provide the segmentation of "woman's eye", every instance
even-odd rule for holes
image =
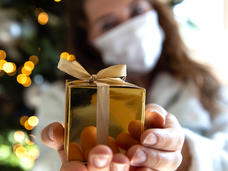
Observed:
[[[110,30],[116,26],[118,24],[114,22],[109,22],[111,23],[106,23],[101,26],[103,27],[101,27],[103,32]]]
[[[139,15],[143,13],[144,13],[144,9],[141,7],[136,7],[132,9],[131,13],[131,17],[134,17]]]

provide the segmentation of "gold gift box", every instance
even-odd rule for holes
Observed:
[[[89,151],[94,144],[93,141],[97,141],[96,137],[91,136],[90,134],[94,133],[93,130],[97,125],[96,121],[97,113],[97,85],[93,83],[80,83],[70,82],[66,81],[66,103],[65,126],[65,148],[67,155],[67,160],[78,160],[86,162]],[[107,145],[111,146],[114,153],[119,151],[123,151],[123,149],[117,145],[115,141],[118,135],[123,132],[127,133],[129,124],[132,121],[139,121],[142,123],[140,128],[141,132],[144,130],[145,108],[145,89],[138,87],[133,87],[124,85],[113,84],[109,84],[109,91],[110,95],[109,104],[109,123],[101,123],[108,125],[108,136]],[[88,135],[86,135],[85,130],[90,131]],[[87,145],[87,149],[85,149]]]

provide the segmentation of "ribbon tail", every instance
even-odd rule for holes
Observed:
[[[58,64],[58,68],[62,71],[63,71],[68,74],[72,76],[81,80],[90,80],[88,79],[92,76],[76,61],[71,62],[66,60],[67,59],[60,58],[60,60]]]
[[[109,104],[110,99],[110,95],[109,86],[108,84],[99,83],[95,83],[97,84],[97,109],[96,118],[97,136],[97,144],[102,144],[106,145],[108,144],[109,128],[109,118],[110,113],[109,109],[110,103]]]

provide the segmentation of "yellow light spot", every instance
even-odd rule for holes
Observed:
[[[37,126],[39,124],[39,120],[38,117],[34,116],[30,116],[32,117],[29,117],[28,122],[29,125],[33,127]]]
[[[27,77],[27,78],[26,82],[22,84],[24,87],[29,87],[32,83],[32,81],[30,77]]]
[[[45,12],[41,12],[40,14],[39,12],[38,19],[38,23],[42,25],[46,25],[48,23],[49,17],[47,13]]]
[[[31,130],[35,127],[32,127],[32,126],[28,124],[28,120],[27,120],[24,125],[24,126],[27,130]]]
[[[27,75],[25,76],[29,76],[32,72],[33,71],[25,69],[28,67],[22,67],[21,72],[21,73]]]
[[[6,52],[4,50],[0,50],[0,60],[4,60],[6,57]]]
[[[6,62],[7,64],[7,61],[5,60],[0,60],[0,70],[4,70],[3,67]]]
[[[56,2],[61,2],[61,0],[53,0]]]
[[[34,63],[30,61],[28,61],[24,63],[24,68],[28,71],[32,71],[34,68]]]
[[[25,84],[27,82],[28,78],[25,74],[19,74],[17,77],[17,82],[21,84]]]
[[[6,62],[3,66],[3,70],[7,73],[13,73],[16,69],[16,65],[14,63],[10,62]]]
[[[24,125],[24,124],[28,118],[28,116],[24,116],[20,117],[20,123],[23,127]]]
[[[34,143],[34,142],[27,138],[25,141],[28,145],[33,145]]]
[[[68,52],[62,52],[60,56],[61,58],[68,59],[66,58],[70,55],[69,54]]]
[[[16,150],[20,147],[22,147],[22,145],[20,144],[15,144],[13,147],[13,151],[16,152]]]
[[[33,62],[35,66],[36,65],[37,65],[39,61],[39,60],[38,56],[32,55],[34,56],[30,56],[29,59],[29,61]]]
[[[16,156],[20,158],[21,157],[26,153],[26,148],[22,146],[21,146],[17,148],[16,148],[15,152]]]
[[[25,133],[22,131],[16,131],[14,134],[14,140],[18,142],[22,142],[23,141],[25,137]]]
[[[34,160],[38,158],[40,154],[39,150],[35,148],[32,149],[28,151],[28,155],[30,156],[32,160]]]
[[[67,56],[67,60],[73,62],[71,61],[75,61],[76,57],[75,59],[75,55],[71,55],[73,54]]]

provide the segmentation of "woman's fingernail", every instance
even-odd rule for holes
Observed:
[[[92,158],[92,164],[97,168],[103,168],[107,166],[110,160],[110,157],[106,155],[94,155]]]
[[[147,136],[143,141],[143,145],[147,145],[151,146],[157,143],[157,137],[153,134],[152,133],[148,135]]]
[[[48,130],[48,136],[51,141],[54,141],[53,128],[51,125]]]
[[[136,165],[143,164],[147,159],[146,155],[144,151],[140,149],[137,149],[132,159],[131,158],[131,163],[132,165]]]
[[[111,169],[113,171],[121,171],[119,170],[124,171],[128,171],[129,169],[129,165],[128,164],[118,163],[112,162]]]

